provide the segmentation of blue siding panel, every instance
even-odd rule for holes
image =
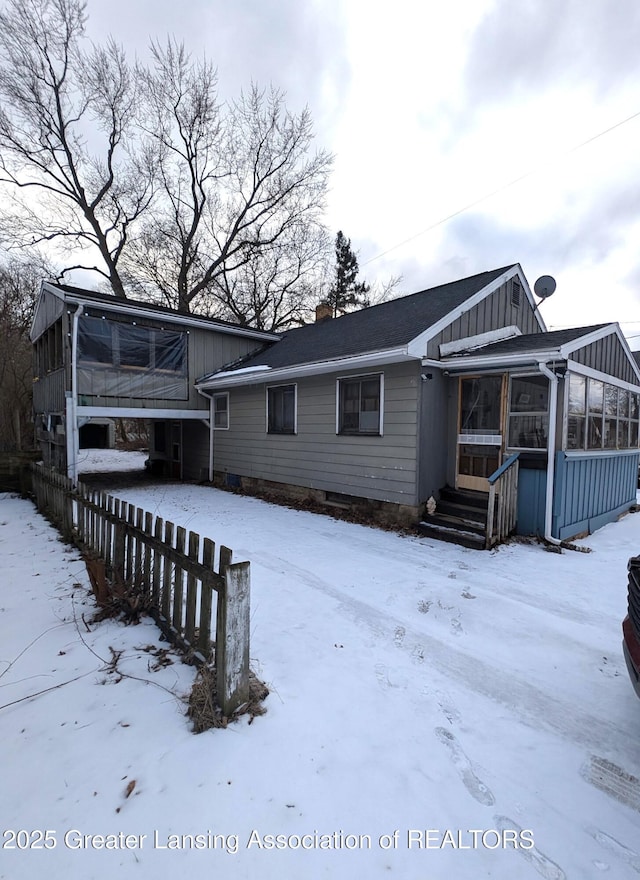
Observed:
[[[518,500],[516,532],[521,535],[544,535],[544,520],[546,493],[546,470],[520,468],[518,478]]]
[[[638,451],[629,451],[616,454],[600,454],[572,457],[563,452],[556,453],[556,468],[552,532],[554,537],[562,539],[569,538],[586,531],[592,532],[606,523],[614,520],[635,501],[638,478]]]

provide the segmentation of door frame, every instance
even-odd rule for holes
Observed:
[[[457,489],[466,489],[488,493],[489,489],[488,478],[460,473],[460,450],[463,445],[485,446],[489,449],[495,450],[497,447],[498,468],[503,458],[506,430],[506,413],[508,390],[508,373],[504,372],[500,374],[488,373],[475,373],[458,376],[458,393],[456,430],[455,483]],[[463,380],[486,378],[493,377],[501,379],[499,408],[500,419],[499,432],[482,435],[462,435],[461,430],[462,402],[462,384]]]

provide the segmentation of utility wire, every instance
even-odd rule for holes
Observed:
[[[568,156],[640,116],[640,111],[639,111],[605,129],[563,152],[559,153],[542,164],[526,172],[469,203],[417,233],[389,248],[366,261],[361,266],[365,266],[375,261],[422,236],[443,224],[531,176],[537,173],[552,161],[561,156]]]

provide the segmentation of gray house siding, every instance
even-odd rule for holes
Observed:
[[[297,435],[268,434],[266,428],[266,383],[242,388],[232,388],[229,393],[229,430],[216,430],[214,440],[214,468],[217,472],[406,505],[417,505],[417,478],[416,457],[419,368],[414,364],[399,364],[365,371],[369,374],[384,373],[383,436],[345,436],[336,434],[336,382],[338,378],[362,375],[362,371],[339,372],[301,379],[294,383],[297,387]]]
[[[630,383],[637,385],[638,379],[626,353],[618,337],[612,333],[572,353],[571,358],[578,363]]]
[[[510,326],[517,326],[524,335],[542,331],[523,289],[520,292],[520,305],[516,307],[512,302],[512,279],[503,285],[445,328],[428,343],[427,357],[438,359],[440,344]]]
[[[432,494],[436,497],[439,490],[447,481],[447,467],[450,448],[450,437],[455,436],[455,430],[449,434],[447,430],[450,399],[458,382],[444,376],[438,369],[430,373],[431,378],[421,382],[420,391],[418,456],[418,503],[423,504]]]

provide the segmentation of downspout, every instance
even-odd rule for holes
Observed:
[[[209,400],[209,452],[208,475],[209,482],[212,483],[214,478],[214,434],[213,427],[214,423],[213,400],[213,395],[206,392],[199,388],[196,391]]]
[[[78,324],[84,308],[83,304],[79,304],[73,315],[71,365],[71,397],[67,404],[67,474],[76,486],[78,478],[78,458],[79,438],[77,414],[78,382],[77,370],[78,338]]]
[[[544,534],[544,540],[557,546],[561,545],[561,541],[551,535],[553,504],[555,468],[555,456],[558,386],[558,378],[553,371],[549,369],[545,362],[539,362],[538,366],[542,374],[550,380],[550,397],[548,443],[548,460],[547,465]]]

